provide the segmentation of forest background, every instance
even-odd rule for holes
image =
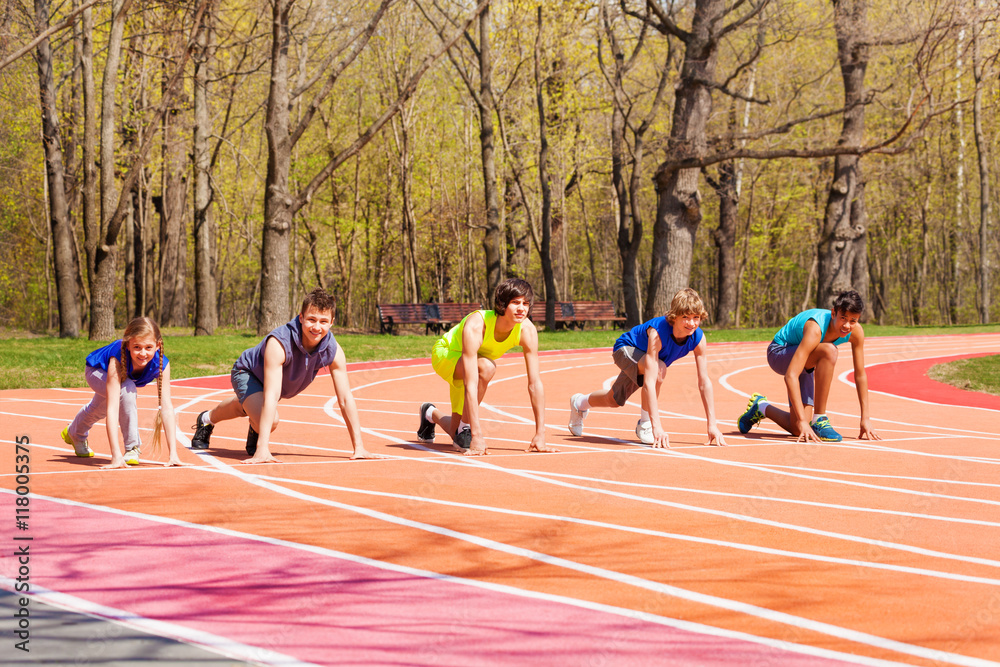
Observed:
[[[998,320],[997,228],[991,217],[997,190],[999,6],[985,0],[648,0],[493,0],[291,1],[6,0],[0,26],[0,326],[109,340],[135,314],[210,335],[220,324],[267,331],[290,318],[304,292],[319,284],[338,297],[337,325],[354,329],[377,328],[377,303],[448,301],[484,303],[502,277],[520,275],[534,283],[550,320],[555,300],[611,299],[632,325],[663,311],[675,289],[690,285],[703,295],[716,327],[769,327],[852,286],[863,293],[878,324],[958,324]]]

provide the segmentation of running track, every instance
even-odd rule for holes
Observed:
[[[995,435],[1000,399],[942,389],[923,375],[941,352],[1000,353],[1000,335],[869,339],[867,354],[875,424],[884,441],[857,441],[857,405],[847,352],[840,361],[829,413],[846,438],[842,444],[798,445],[766,422],[744,438],[734,425],[752,390],[782,400],[783,381],[764,367],[764,343],[709,345],[716,409],[729,447],[705,447],[704,416],[690,358],[672,366],[661,398],[673,449],[653,450],[635,443],[636,406],[590,412],[583,438],[566,432],[568,396],[609,382],[615,371],[606,350],[545,354],[541,361],[547,401],[547,441],[562,451],[556,454],[524,454],[533,429],[522,360],[516,355],[502,358],[483,413],[492,456],[476,460],[454,455],[442,433],[431,447],[415,442],[416,408],[424,399],[447,404],[447,390],[425,360],[356,365],[350,373],[369,448],[392,458],[350,462],[350,446],[326,377],[282,407],[273,449],[283,465],[240,466],[246,422],[219,425],[208,453],[181,452],[189,468],[160,468],[153,457],[136,469],[100,471],[109,451],[102,423],[91,434],[96,459],[76,459],[57,433],[90,397],[83,389],[0,391],[6,470],[0,469],[4,545],[0,584],[12,591],[18,565],[10,555],[14,537],[31,536],[31,587],[37,599],[197,645],[241,661],[270,665],[327,664],[406,665],[834,665],[839,664],[1000,665],[1000,437]],[[184,434],[196,415],[229,392],[227,377],[175,381],[174,402]],[[30,530],[15,531],[14,436],[30,437]],[[139,398],[144,422],[152,423],[156,390],[145,389]]]

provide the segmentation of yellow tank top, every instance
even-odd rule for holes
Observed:
[[[497,341],[495,337],[495,327],[498,318],[494,310],[480,310],[473,313],[478,312],[483,316],[485,324],[483,341],[476,354],[480,356],[495,360],[514,347],[520,344],[521,323],[516,324],[504,341]],[[462,352],[462,334],[470,312],[461,322],[451,329],[438,341],[438,345],[444,343],[450,351]]]

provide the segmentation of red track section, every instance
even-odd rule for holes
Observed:
[[[1000,665],[1000,481],[995,415],[967,393],[959,405],[945,403],[937,390],[917,401],[905,397],[927,379],[917,370],[945,349],[971,354],[1000,354],[1000,336],[869,339],[867,350],[874,420],[884,441],[857,441],[858,409],[854,386],[837,378],[828,412],[846,440],[840,444],[800,445],[766,421],[743,437],[734,424],[753,390],[782,403],[783,381],[766,367],[763,343],[708,345],[716,412],[729,447],[706,447],[704,414],[690,358],[671,366],[660,402],[673,449],[655,451],[634,442],[638,406],[590,411],[582,438],[566,432],[569,395],[598,388],[616,374],[609,352],[615,334],[608,331],[608,349],[545,354],[539,359],[546,392],[547,441],[562,451],[547,455],[523,453],[534,431],[521,358],[502,358],[482,410],[491,457],[473,460],[455,455],[442,434],[431,447],[416,442],[417,406],[427,400],[447,405],[447,389],[423,360],[351,366],[350,377],[369,448],[390,458],[350,462],[350,444],[325,377],[293,401],[283,402],[272,449],[283,465],[242,466],[245,421],[219,424],[208,452],[182,451],[185,468],[163,468],[148,449],[137,469],[102,471],[109,450],[102,423],[89,436],[98,458],[79,460],[57,436],[90,395],[84,390],[0,391],[6,470],[0,469],[0,506],[7,538],[32,536],[32,581],[82,609],[131,622],[263,664],[664,664],[822,664],[823,660],[865,664]],[[186,434],[196,415],[230,393],[227,377],[176,381],[173,390],[179,425]],[[15,436],[29,438],[31,514],[25,531],[15,530]],[[156,405],[155,387],[140,391],[140,422],[151,426]],[[19,566],[7,548],[0,563],[8,587]]]
[[[935,403],[962,406],[980,407],[1000,411],[1000,396],[963,390],[956,387],[932,380],[926,374],[932,366],[961,359],[988,356],[996,353],[980,353],[978,354],[962,354],[884,364],[869,368],[867,372],[870,389]]]

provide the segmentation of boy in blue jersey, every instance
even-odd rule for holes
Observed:
[[[776,372],[784,376],[788,396],[789,412],[770,404],[762,394],[753,393],[746,411],[738,419],[739,431],[744,434],[766,417],[800,440],[811,441],[839,442],[843,438],[832,426],[825,413],[838,355],[837,346],[848,341],[851,346],[856,387],[860,405],[860,438],[882,439],[872,428],[869,414],[867,381],[864,359],[864,331],[859,321],[864,309],[863,299],[857,291],[849,290],[837,296],[831,310],[821,309],[807,310],[795,316],[777,333],[767,349],[768,364]]]
[[[635,432],[643,444],[651,444],[654,448],[669,447],[669,438],[661,423],[657,399],[669,365],[693,351],[698,377],[698,385],[707,418],[708,444],[726,445],[723,436],[718,429],[714,413],[713,389],[707,368],[707,344],[700,326],[701,320],[707,317],[703,302],[695,290],[686,288],[674,295],[668,314],[647,321],[622,334],[615,343],[613,350],[613,361],[622,370],[610,389],[596,391],[589,394],[575,394],[570,400],[570,417],[568,427],[572,435],[583,435],[583,422],[591,407],[621,408],[636,390],[641,388],[642,411]]]

